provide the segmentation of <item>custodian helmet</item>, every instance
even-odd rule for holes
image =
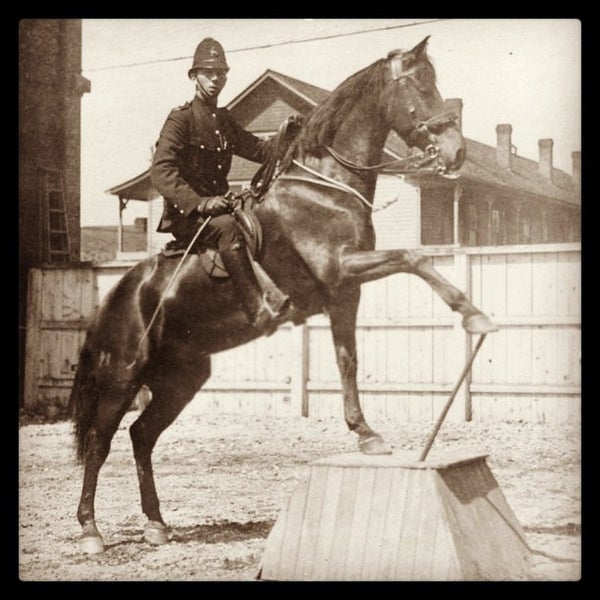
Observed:
[[[188,72],[188,76],[192,75],[193,71],[200,68],[219,69],[229,70],[226,60],[224,50],[220,43],[212,38],[204,38],[198,45],[194,54],[193,63]]]

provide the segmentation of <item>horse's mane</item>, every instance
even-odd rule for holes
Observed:
[[[309,114],[300,133],[287,154],[285,162],[289,163],[294,155],[309,153],[320,157],[324,146],[330,145],[336,132],[340,125],[347,117],[350,111],[361,105],[372,101],[373,95],[377,96],[383,87],[384,81],[384,67],[385,59],[379,59],[378,61],[352,75],[342,82],[330,95]]]

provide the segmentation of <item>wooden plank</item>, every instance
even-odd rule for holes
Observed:
[[[534,328],[532,331],[532,365],[531,384],[536,385],[553,384],[555,385],[561,383],[558,379],[558,347],[560,343],[559,331],[555,328]]]
[[[335,531],[330,564],[328,575],[328,579],[335,581],[344,580],[346,575],[346,559],[350,548],[350,544],[352,529],[352,520],[355,508],[359,475],[359,469],[343,469],[342,480],[335,524]]]
[[[532,266],[530,256],[522,254],[517,254],[507,257],[507,273],[506,277],[507,287],[507,304],[506,309],[508,315],[529,315],[534,314],[532,308]]]
[[[392,323],[397,322],[401,322],[408,319],[410,315],[410,303],[409,290],[410,276],[407,274],[397,274],[386,278],[386,303],[387,311],[386,316],[388,321]]]
[[[359,575],[359,579],[364,581],[377,578],[385,532],[387,514],[390,504],[393,500],[390,496],[393,474],[393,469],[379,469],[373,469],[375,475],[370,508],[367,514],[366,534],[361,566],[362,570]]]
[[[429,285],[419,278],[414,276],[409,279],[409,299],[410,303],[409,308],[409,313],[411,317],[425,317],[429,318],[433,317],[433,293]]]
[[[356,491],[353,514],[350,527],[350,533],[348,539],[348,546],[344,568],[343,580],[361,580],[361,570],[366,544],[369,534],[368,525],[374,489],[376,469],[368,468],[360,468],[358,472],[358,478],[356,484]]]
[[[25,353],[24,364],[24,392],[23,403],[26,408],[32,408],[38,403],[38,381],[40,374],[40,334],[39,323],[41,319],[41,314],[43,274],[40,269],[30,269],[28,276],[28,289],[26,317]]]
[[[432,381],[432,363],[433,345],[432,332],[425,330],[409,330],[409,347],[408,351],[409,357],[409,373],[410,381],[422,383]]]
[[[558,313],[561,315],[571,315],[581,320],[581,282],[582,272],[581,257],[580,253],[558,253],[557,277],[558,281]]]
[[[317,539],[315,543],[314,560],[312,570],[314,580],[326,580],[330,578],[330,565],[332,561],[332,551],[335,535],[335,527],[336,517],[341,496],[342,482],[343,474],[344,470],[340,468],[330,467],[327,470],[326,486],[323,493],[322,510],[319,530]]]
[[[423,481],[428,475],[427,471],[423,471],[408,469],[406,475],[407,494],[405,499],[406,505],[400,537],[399,550],[395,566],[393,580],[412,580],[415,569],[416,553],[416,548],[419,526],[419,520],[417,516],[419,512],[423,499],[424,490]]]
[[[558,269],[557,265],[559,258],[556,253],[531,255],[532,267],[532,309],[533,314],[546,315],[556,315],[558,307]]]
[[[577,395],[581,394],[581,388],[577,386],[567,386],[516,384],[488,384],[472,383],[472,392],[480,394],[502,394],[513,395],[520,394],[526,396],[553,395]]]
[[[581,317],[578,315],[528,315],[522,315],[520,316],[513,315],[509,316],[497,316],[493,319],[496,324],[505,328],[525,327],[534,326],[576,326],[581,324]]]
[[[306,325],[302,325],[294,328],[291,332],[289,363],[288,364],[290,384],[290,407],[293,415],[309,416],[310,411],[307,386],[309,375],[308,332]]]
[[[407,508],[407,500],[409,493],[408,479],[409,471],[401,469],[393,469],[390,490],[390,500],[389,509],[386,514],[385,526],[381,546],[380,560],[378,566],[378,571],[381,575],[381,580],[392,580],[403,549],[401,548],[402,532],[405,521],[409,519]]]
[[[507,315],[507,268],[505,255],[485,255],[481,257],[482,278],[481,279],[481,303],[476,305],[495,321],[497,315]]]
[[[308,488],[306,494],[306,501],[301,525],[300,538],[298,544],[298,555],[296,560],[294,580],[309,580],[313,578],[314,569],[315,549],[321,524],[323,504],[327,482],[328,469],[311,468]]]
[[[82,316],[81,313],[81,289],[79,273],[79,269],[66,269],[63,271],[62,286],[61,319],[65,321],[76,320],[80,320]]]
[[[466,247],[462,247],[460,251],[470,255],[503,254],[507,255],[514,254],[535,254],[580,252],[581,250],[581,243],[538,244],[525,245],[487,246]],[[424,251],[428,254],[430,252]]]

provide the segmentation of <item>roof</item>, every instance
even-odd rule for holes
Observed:
[[[498,165],[496,161],[496,148],[466,138],[467,152],[467,158],[460,171],[461,176],[466,179],[501,186],[576,205],[580,204],[579,195],[573,187],[571,176],[561,170],[554,168],[551,181],[542,176],[539,172],[539,163],[535,161],[513,154],[511,158],[511,168],[507,169]]]
[[[496,161],[496,148],[470,139],[465,139],[467,147],[467,158],[460,172],[462,179],[485,185],[497,186],[523,193],[527,193],[578,206],[580,202],[579,194],[574,190],[571,176],[561,170],[554,168],[552,182],[545,178],[538,171],[539,167],[537,162],[517,155],[512,156],[511,170],[499,166]],[[227,108],[231,110],[242,102],[268,79],[274,81],[301,98],[311,106],[316,106],[325,100],[331,92],[270,69],[269,69],[227,104]],[[107,193],[130,199],[149,201],[160,196],[152,185],[148,170],[132,179],[107,190]],[[258,168],[256,164],[234,156],[229,179],[233,181],[246,181],[251,179]],[[411,149],[392,131],[386,141],[385,154],[395,158],[408,156]]]
[[[318,87],[288,76],[268,68],[264,73],[241,93],[228,103],[227,107],[230,111],[267,79],[272,79],[295,94],[301,97],[311,105],[315,106],[321,103],[329,96],[330,92],[322,88]]]
[[[106,190],[106,193],[118,196],[128,200],[135,200],[150,201],[161,196],[151,182],[150,173],[150,169],[148,169],[141,174],[131,179]]]

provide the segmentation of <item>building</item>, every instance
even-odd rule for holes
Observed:
[[[19,319],[20,333],[19,337],[20,365],[23,357],[24,332],[26,327],[27,285],[29,269],[43,265],[67,264],[79,261],[80,252],[80,111],[82,94],[90,91],[90,82],[81,75],[81,20],[51,19],[26,19],[20,21],[19,34]]]
[[[467,159],[457,180],[428,176],[401,176],[386,172],[379,176],[375,197],[375,207],[389,206],[373,215],[378,248],[416,248],[424,246],[474,246],[547,243],[576,241],[580,240],[580,152],[573,152],[572,176],[556,168],[552,164],[552,139],[539,140],[540,154],[538,162],[518,156],[511,141],[512,126],[500,123],[497,127],[497,144],[495,148],[467,138]],[[228,108],[239,123],[257,135],[267,137],[275,133],[282,122],[292,114],[306,115],[329,95],[328,91],[271,70],[267,71],[228,104]],[[148,253],[157,253],[171,237],[167,234],[155,233],[162,211],[162,199],[152,185],[148,170],[130,180],[117,185],[106,192],[118,198],[121,214],[130,200],[148,201]],[[257,168],[256,164],[234,156],[229,178],[232,190],[237,191],[247,187]],[[406,156],[411,152],[395,134],[391,133],[386,144],[384,160]],[[459,99],[450,99],[445,102],[462,120],[463,102]]]

